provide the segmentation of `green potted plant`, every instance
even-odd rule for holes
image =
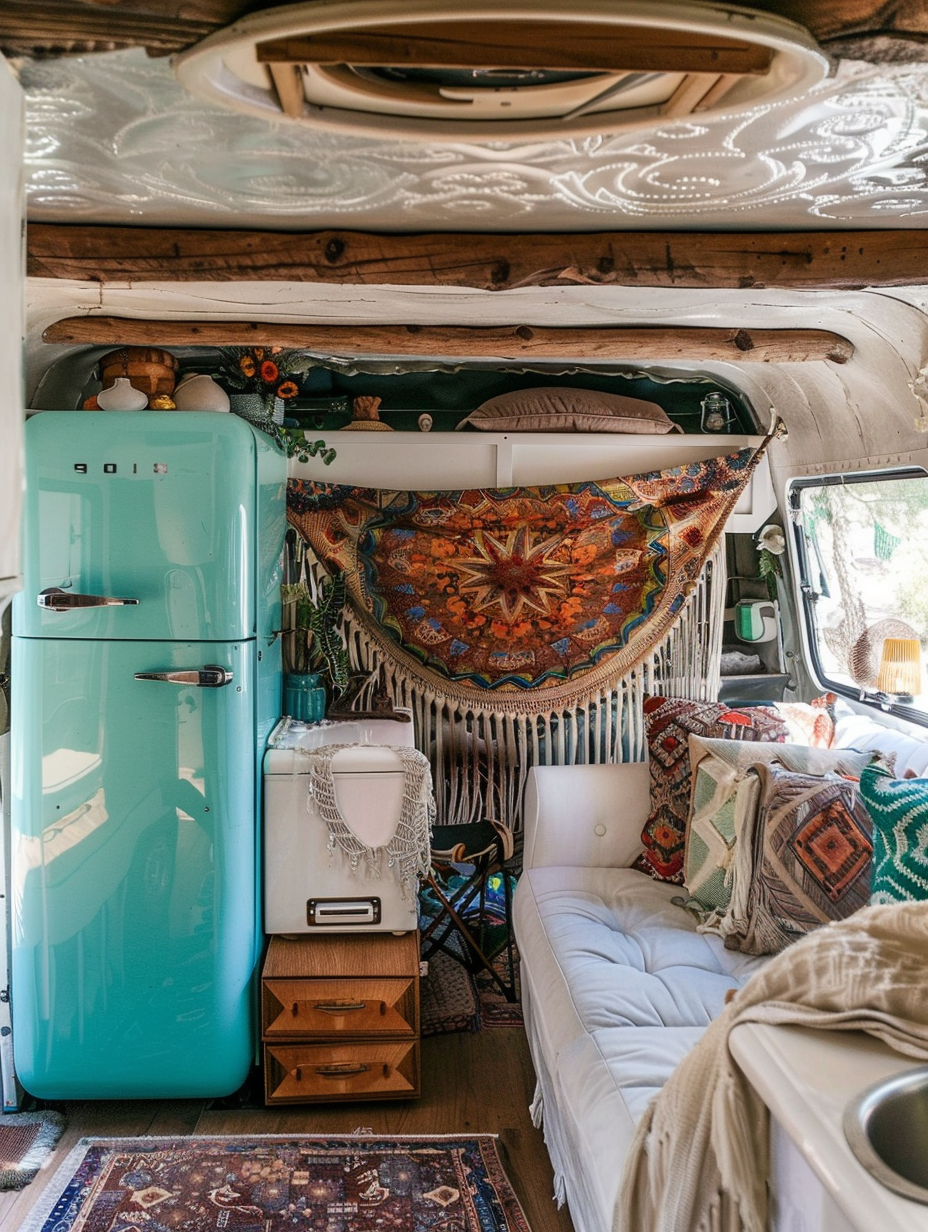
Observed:
[[[329,466],[336,456],[336,451],[321,440],[309,442],[302,429],[284,430],[285,406],[300,394],[300,378],[313,363],[313,359],[302,351],[277,347],[228,347],[220,349],[219,383],[229,394],[231,411],[274,438],[287,455],[305,463],[311,457],[321,456],[323,463]]]
[[[284,711],[293,718],[308,722],[320,721],[324,716],[327,704],[344,693],[349,685],[349,657],[338,628],[338,621],[347,599],[344,573],[324,577],[312,591],[305,581],[284,585],[282,589],[283,627]]]

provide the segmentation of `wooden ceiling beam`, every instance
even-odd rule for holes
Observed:
[[[48,56],[108,50],[116,46],[143,46],[156,55],[180,50],[245,15],[268,7],[263,0],[118,0],[40,0],[4,0],[0,6],[0,50],[11,56]],[[753,0],[752,8],[792,20],[806,27],[823,46],[839,55],[881,61],[928,58],[928,6],[924,0]]]
[[[385,235],[330,231],[308,233],[30,224],[27,231],[27,270],[30,276],[106,283],[148,281],[187,282],[256,281],[466,287],[497,291],[529,286],[608,285],[642,288],[827,290],[928,284],[928,230],[892,230],[801,232],[625,232],[504,235],[464,233]]]
[[[38,5],[31,0],[2,0],[0,7],[0,49],[8,56],[50,57],[71,54],[106,51],[137,46],[145,47],[153,55],[171,54],[199,41],[217,29],[233,21],[251,6],[248,0],[137,0],[117,6],[93,0],[43,0]]]
[[[650,361],[789,363],[827,360],[844,364],[854,353],[853,343],[839,335],[825,330],[676,327],[597,327],[557,328],[530,326],[480,327],[400,325],[313,325],[263,322],[144,320],[94,316],[62,318],[45,329],[43,340],[49,343],[101,346],[277,346],[309,350],[322,355],[412,357],[447,357],[504,361],[525,359],[641,362]]]
[[[763,74],[769,70],[773,52],[761,45],[730,37],[695,34],[652,27],[610,26],[538,19],[520,25],[509,19],[500,21],[420,23],[348,29],[267,41],[256,45],[257,59],[265,63],[305,63],[444,68],[459,67],[511,68],[608,72],[618,70]]]

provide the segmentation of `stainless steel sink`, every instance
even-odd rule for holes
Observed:
[[[920,1067],[885,1080],[867,1089],[848,1106],[844,1115],[844,1131],[850,1147],[863,1166],[886,1187],[910,1199],[928,1204],[928,1067]]]

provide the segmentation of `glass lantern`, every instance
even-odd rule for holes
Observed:
[[[705,433],[718,433],[728,431],[734,422],[734,414],[730,403],[727,397],[719,391],[713,390],[706,395],[701,402],[701,430]]]

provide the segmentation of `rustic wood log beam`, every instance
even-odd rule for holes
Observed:
[[[4,0],[0,7],[0,49],[8,55],[49,56],[141,45],[158,56],[190,46],[209,33],[229,25],[243,15],[267,7],[261,0],[119,0],[43,0],[39,5],[27,0]],[[924,0],[753,0],[751,7],[803,24],[824,47],[840,55],[881,60],[928,58],[928,8]]]
[[[0,6],[0,48],[5,54],[43,57],[106,51],[143,45],[153,55],[171,54],[199,41],[218,28],[231,22],[252,6],[245,0],[137,0],[117,6],[102,0],[44,0],[39,4],[26,0],[4,0]]]
[[[805,26],[824,47],[838,55],[851,58],[868,49],[867,44],[873,40],[884,39],[887,43],[911,41],[910,58],[926,58],[917,54],[920,46],[923,52],[928,52],[928,6],[924,0],[820,0],[762,0],[751,6],[781,16]],[[891,47],[886,49],[884,55],[874,55],[874,60],[893,58]]]
[[[329,231],[302,233],[30,224],[27,231],[28,275],[39,278],[62,278],[103,283],[149,281],[188,282],[260,281],[465,287],[497,291],[530,286],[601,285],[643,288],[848,290],[868,287],[928,284],[928,230],[764,233],[631,232],[509,235],[444,233],[400,236]]]
[[[812,329],[763,329],[683,327],[592,327],[560,328],[529,326],[482,327],[398,325],[314,325],[265,322],[144,320],[94,316],[62,318],[44,330],[45,343],[103,346],[276,346],[303,349],[325,355],[358,356],[488,358],[496,360],[557,359],[633,362],[683,360],[690,362],[727,361],[758,363],[789,363],[828,360],[841,365],[853,356],[854,344],[836,333]]]

